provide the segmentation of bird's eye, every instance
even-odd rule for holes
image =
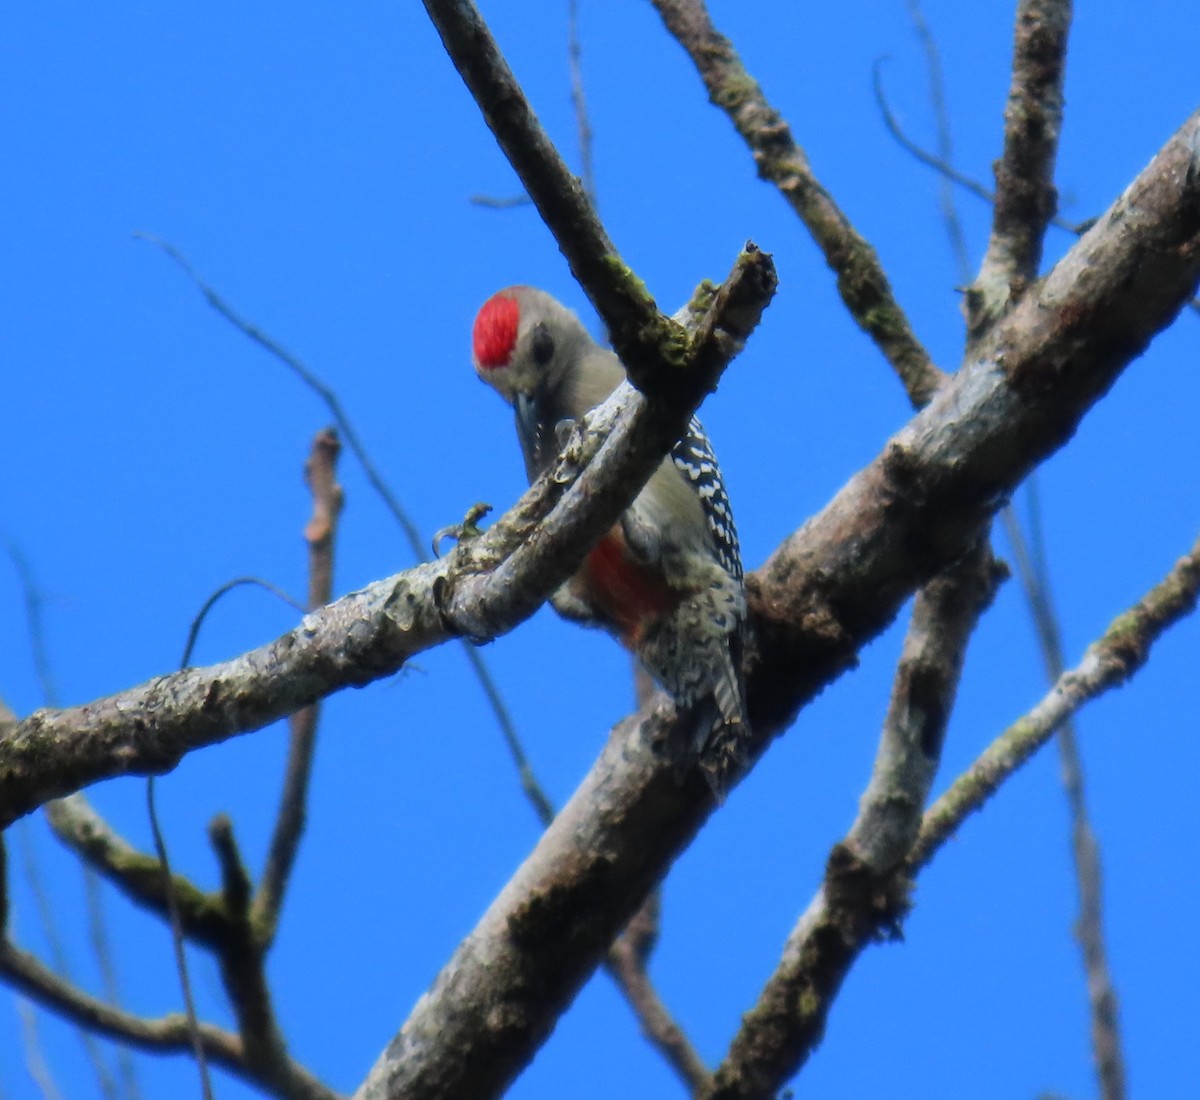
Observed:
[[[531,349],[534,360],[538,366],[545,367],[553,357],[555,349],[553,337],[544,323],[538,323],[533,329],[531,341]]]

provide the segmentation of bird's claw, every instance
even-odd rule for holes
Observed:
[[[448,538],[460,543],[477,537],[482,533],[478,522],[492,510],[492,505],[477,501],[468,511],[461,523],[447,526],[440,529],[434,534],[432,541],[433,554],[435,558],[441,558],[441,545]]]

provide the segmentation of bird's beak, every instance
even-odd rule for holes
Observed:
[[[534,440],[538,438],[538,429],[537,418],[533,396],[517,390],[514,394],[514,409],[520,439]]]

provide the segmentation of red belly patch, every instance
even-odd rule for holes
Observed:
[[[625,645],[635,648],[649,622],[673,610],[679,603],[680,595],[667,585],[660,572],[633,559],[618,523],[593,549],[586,560],[584,568],[588,598],[598,612],[616,628]]]

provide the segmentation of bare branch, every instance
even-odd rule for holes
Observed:
[[[686,337],[677,324],[659,312],[651,294],[625,265],[596,215],[584,189],[545,134],[475,5],[468,0],[423,0],[449,56],[479,106],[485,120],[555,238],[574,275],[606,325],[611,342],[636,388],[650,395],[655,385],[670,384],[662,369],[663,363],[682,364],[686,350]]]
[[[1008,490],[1037,462],[1061,444],[1128,361],[1181,308],[1200,271],[1200,166],[1196,163],[1200,114],[1193,116],[1097,226],[1082,239],[1048,278],[994,329],[986,346],[828,507],[787,540],[750,582],[758,645],[748,668],[754,756],[789,723],[797,708],[851,663],[855,649],[885,626],[910,592],[939,566],[958,558]],[[495,1095],[520,1070],[646,894],[712,811],[711,793],[697,774],[677,786],[670,766],[652,746],[667,733],[664,718],[652,714],[622,722],[582,785],[419,1003],[358,1091],[362,1100]]]
[[[1135,606],[1114,620],[1102,636],[1089,647],[1078,667],[1060,676],[1053,688],[1035,708],[1001,734],[963,775],[945,792],[925,814],[920,833],[908,858],[908,866],[915,872],[925,866],[972,812],[978,811],[1002,783],[1051,737],[1060,724],[1089,700],[1125,682],[1146,662],[1151,647],[1171,625],[1195,609],[1200,583],[1200,540],[1178,561],[1170,573]]]
[[[570,73],[572,107],[575,114],[580,154],[581,176],[585,192],[593,206],[597,206],[597,194],[594,171],[593,148],[593,132],[590,124],[582,73],[582,47],[579,34],[579,0],[568,0],[568,62]]]
[[[85,860],[132,902],[168,920],[168,906],[162,866],[157,857],[134,848],[101,817],[81,792],[47,803],[47,815],[58,838]],[[181,924],[188,938],[205,946],[214,946],[223,934],[227,919],[220,898],[202,891],[185,876],[174,875],[172,888],[179,906]]]
[[[936,126],[939,158],[948,166],[953,159],[953,143],[948,106],[946,101],[944,76],[937,42],[925,17],[920,0],[906,0],[910,18],[925,56],[931,108]],[[958,213],[951,181],[943,175],[939,191],[939,196],[943,219],[954,255],[961,272],[960,278],[965,282],[969,277],[968,250],[964,231]],[[878,61],[874,67],[874,82],[877,101],[883,104]]]
[[[649,896],[611,948],[605,962],[605,967],[633,1009],[645,1036],[676,1073],[692,1094],[697,1095],[707,1086],[711,1076],[702,1059],[660,997],[649,976],[648,969],[649,956],[658,935],[660,892],[656,889]]]
[[[187,752],[263,726],[345,686],[359,686],[397,671],[409,657],[460,633],[475,639],[493,638],[526,618],[578,565],[594,541],[630,503],[682,430],[683,424],[752,328],[775,288],[771,258],[748,245],[726,284],[711,299],[689,344],[686,370],[671,373],[671,385],[659,384],[660,398],[649,399],[624,387],[576,427],[559,462],[487,533],[459,544],[449,556],[370,585],[308,615],[297,628],[265,646],[206,669],[187,669],[80,707],[35,712],[0,740],[0,827],[47,800],[103,778],[132,773],[157,774],[170,770]]]
[[[147,1051],[162,1053],[188,1053],[191,1039],[186,1018],[179,1013],[153,1020],[137,1017],[81,992],[41,964],[36,958],[5,941],[0,941],[0,973],[9,983],[77,1025]],[[206,1056],[213,1062],[243,1080],[296,1100],[337,1100],[337,1095],[301,1067],[292,1064],[286,1087],[277,1089],[246,1066],[242,1046],[238,1038],[210,1024],[201,1023],[199,1032]]]
[[[172,888],[172,875],[166,843],[156,809],[154,776],[149,776],[145,782],[146,805],[155,848],[161,870],[162,889],[166,900],[176,971],[179,979],[191,1041],[192,1053],[200,1080],[202,1097],[206,1100],[215,1100],[192,989],[178,899]]]
[[[870,783],[862,798],[859,813],[846,837],[830,854],[824,882],[789,937],[780,962],[751,1010],[746,1014],[726,1056],[703,1095],[708,1100],[771,1096],[803,1065],[823,1033],[828,1012],[844,978],[862,950],[872,942],[894,936],[908,908],[908,880],[899,870],[919,829],[922,811],[935,775],[970,636],[1006,571],[993,560],[985,534],[968,555],[921,589],[914,606]]]
[[[57,706],[59,701],[47,640],[44,613],[46,599],[24,554],[14,542],[8,541],[5,547],[16,570],[24,599],[28,634],[35,670],[45,706]],[[17,834],[21,845],[27,879],[54,965],[67,980],[72,980],[72,971],[59,931],[55,908],[46,892],[29,832],[23,823]],[[102,907],[99,883],[92,868],[85,863],[81,869],[86,901],[85,905],[93,949],[111,1002],[119,1004],[119,994],[108,931]],[[100,1093],[112,1100],[119,1095],[117,1083],[106,1063],[103,1051],[90,1034],[80,1030],[79,1037],[93,1070]],[[123,1057],[120,1066],[123,1081],[131,1098],[137,1091],[136,1074],[129,1057]],[[21,1009],[26,1022],[28,1042],[37,1045],[37,1021],[33,1007],[27,1006]]]
[[[744,67],[732,44],[715,29],[702,0],[651,0],[667,28],[687,52],[707,88],[711,102],[724,110],[752,153],[760,176],[774,184],[808,229],[837,278],[838,291],[854,320],[874,341],[903,382],[915,409],[925,404],[944,378],[911,329],[910,323],[896,300],[877,254],[818,181],[802,148],[795,142],[788,125]]]
[[[997,183],[992,234],[977,280],[967,293],[968,333],[974,339],[1024,292],[1025,288],[1037,277],[1046,227],[1056,211],[1057,197],[1053,177],[1062,118],[1063,98],[1062,89],[1073,0],[1019,0],[1016,18],[1011,82],[1005,117],[1004,153],[995,170]]]
[[[274,938],[285,891],[305,825],[308,787],[319,719],[319,706],[315,703],[296,711],[289,720],[289,748],[279,809],[269,845],[266,863],[250,917],[259,941],[266,948]],[[342,489],[336,480],[336,464],[341,445],[333,428],[317,433],[305,466],[305,477],[313,499],[313,513],[303,533],[309,549],[308,610],[315,610],[332,600],[334,542],[344,499]]]
[[[973,177],[957,169],[947,160],[931,153],[916,142],[905,133],[891,109],[883,90],[881,61],[886,59],[880,59],[873,65],[873,90],[885,127],[896,142],[918,161],[989,205],[994,205],[995,193]],[[1090,228],[1091,222],[1077,223],[1055,215],[1048,224],[1077,236]]]

